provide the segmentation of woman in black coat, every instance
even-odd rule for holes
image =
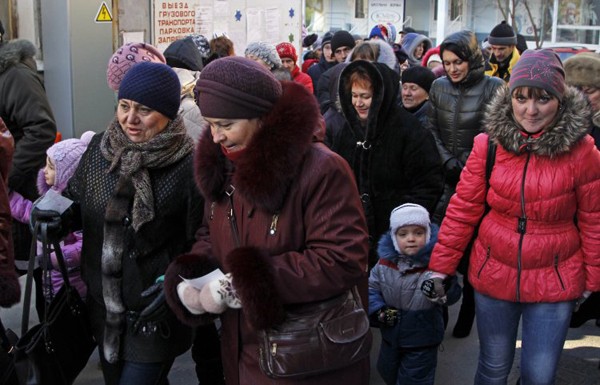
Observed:
[[[339,94],[342,111],[348,123],[338,131],[332,141],[332,149],[347,160],[354,172],[368,222],[370,243],[370,262],[372,266],[377,259],[375,249],[377,239],[389,228],[389,214],[393,208],[404,203],[418,203],[432,212],[442,191],[442,175],[441,164],[434,140],[430,132],[424,129],[416,118],[399,106],[399,75],[384,64],[358,60],[347,65],[341,73],[339,85]],[[359,95],[357,87],[364,88]]]

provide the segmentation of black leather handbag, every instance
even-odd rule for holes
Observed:
[[[260,331],[259,350],[259,362],[262,371],[271,378],[303,378],[337,370],[351,365],[369,356],[372,342],[372,336],[367,315],[361,304],[356,287],[341,295],[324,301],[287,307],[285,322],[275,327]]]
[[[351,365],[369,356],[372,343],[372,335],[369,328],[369,319],[363,307],[356,286],[343,294],[326,300],[287,306],[285,321],[275,327],[259,331],[259,365],[264,374],[272,378],[303,378],[337,370]],[[229,218],[232,234],[236,248],[241,245],[233,203],[233,189],[228,193],[231,209]]]
[[[36,245],[35,239],[38,234],[41,239],[43,248],[42,258],[42,266],[48,266],[50,249],[47,237],[47,223],[37,223],[34,228],[34,233],[26,283],[22,323],[22,335],[14,345],[11,352],[13,358],[14,368],[20,383],[30,385],[68,385],[73,384],[76,378],[86,365],[96,345],[89,323],[86,307],[77,290],[71,286],[61,249],[58,241],[52,242],[64,281],[63,285],[50,303],[46,303],[43,321],[28,330],[29,312],[31,297],[33,267],[35,263]]]

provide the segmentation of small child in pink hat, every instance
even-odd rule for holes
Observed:
[[[77,168],[80,160],[95,132],[87,131],[78,139],[67,139],[56,143],[47,150],[46,166],[39,171],[37,183],[39,193],[43,195],[52,190],[58,193],[62,193]],[[77,289],[82,298],[86,297],[87,289],[81,277],[80,267],[82,240],[82,231],[77,231],[67,235],[61,243],[62,252],[69,275],[70,284]],[[9,195],[11,214],[14,219],[23,223],[29,223],[33,204],[34,203],[13,190]],[[49,302],[63,285],[63,278],[60,272],[56,256],[53,251],[50,256],[51,264],[49,278],[43,282],[45,299]]]

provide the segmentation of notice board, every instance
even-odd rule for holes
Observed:
[[[236,55],[242,56],[248,43],[256,41],[268,42],[274,45],[285,41],[294,44],[300,57],[301,53],[303,15],[302,0],[286,0],[282,1],[270,0],[154,0],[153,7],[153,44],[163,52],[171,42],[193,33],[202,34],[210,40],[214,35],[226,34],[234,43]]]

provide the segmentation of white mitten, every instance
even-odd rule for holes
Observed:
[[[179,298],[186,309],[191,313],[195,315],[199,315],[206,312],[201,303],[200,298],[201,291],[195,288],[186,282],[182,280],[177,286],[177,293]]]
[[[200,293],[200,301],[203,308],[206,312],[217,314],[223,313],[228,307],[238,309],[242,307],[241,302],[236,292],[232,282],[232,278],[231,274],[226,274],[224,277],[210,282],[203,287]]]

